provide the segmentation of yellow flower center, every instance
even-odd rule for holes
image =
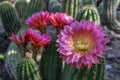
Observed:
[[[75,50],[80,53],[82,54],[86,54],[90,49],[90,45],[89,42],[81,40],[82,41],[79,41],[75,42],[74,47],[75,45]]]

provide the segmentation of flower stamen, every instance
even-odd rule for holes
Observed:
[[[78,41],[74,44],[75,48],[75,49],[78,53],[85,54],[91,49],[89,48],[90,46],[88,42],[86,41],[81,40],[79,41]]]

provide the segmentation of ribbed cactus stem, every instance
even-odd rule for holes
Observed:
[[[25,16],[25,20],[26,19],[30,16],[35,13],[43,10],[45,6],[45,4],[44,0],[31,0],[28,5],[27,8]]]
[[[104,7],[103,8],[102,19],[102,23],[107,26],[108,29],[112,30],[117,33],[120,33],[120,24],[116,17],[116,12],[118,11],[116,11],[119,4],[120,0],[104,0],[103,3]]]
[[[66,12],[66,5],[67,7],[66,3],[67,5],[67,0],[62,0],[62,12]]]
[[[15,33],[20,29],[21,25],[19,18],[15,9],[12,3],[11,3],[7,1],[0,3],[0,12],[1,20],[3,24],[5,31],[8,36],[11,36],[12,33]]]
[[[41,73],[43,80],[59,80],[61,75],[62,67],[62,62],[60,57],[56,49],[57,49],[55,45],[56,43],[56,39],[53,39],[50,45],[46,47],[45,48],[45,49],[42,54],[41,61]]]
[[[64,68],[62,73],[61,80],[104,80],[104,75],[105,65],[103,64],[105,64],[104,60],[106,59],[100,59],[101,64],[100,62],[100,64],[95,64],[90,68],[85,67],[85,68],[76,69],[75,67],[69,67],[71,66],[65,63],[64,66]]]
[[[96,65],[99,66],[97,68],[96,79],[99,80],[104,80],[105,68],[105,59],[100,59],[101,64]]]
[[[93,21],[97,24],[100,24],[100,20],[99,15],[96,9],[96,8],[91,5],[87,5],[85,6],[81,9],[77,15],[76,20],[79,21],[83,19]]]
[[[27,1],[25,0],[17,0],[15,4],[15,7],[20,18],[22,23],[24,23],[25,19],[24,21],[25,17],[25,13],[27,5]]]
[[[17,79],[20,80],[41,80],[39,73],[38,67],[33,59],[26,58],[22,58],[24,59],[20,60],[19,64],[18,62],[17,71]]]
[[[75,17],[77,13],[78,10],[79,12],[80,6],[79,7],[81,0],[63,0],[62,3],[62,12],[65,12],[73,17]]]
[[[57,12],[61,12],[61,8],[62,8],[61,4],[58,2],[53,3],[51,2],[52,3],[50,8],[50,12],[54,12],[53,13]]]
[[[81,0],[81,7],[87,5],[94,5],[94,0]]]

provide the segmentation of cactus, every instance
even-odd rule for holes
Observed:
[[[59,2],[51,4],[52,5],[50,11],[54,13],[57,12],[61,12],[61,8],[62,8],[61,4]]]
[[[58,51],[57,53],[55,43],[56,39],[53,39],[51,43],[52,44],[46,47],[44,52],[42,53],[41,62],[41,70],[40,68],[41,72],[41,73],[43,80],[59,80],[61,75],[62,66],[62,62],[60,57],[59,56]]]
[[[16,71],[17,65],[21,57],[19,49],[20,48],[16,47],[18,46],[13,43],[12,42],[8,48],[8,51],[6,53],[5,63],[5,67],[12,80],[17,80],[17,76],[16,73],[17,75]],[[42,8],[37,6],[41,3],[40,2],[39,0],[31,0],[31,1],[27,7],[27,12],[26,10],[25,16],[26,18],[33,14],[34,13],[39,12],[37,11],[42,10],[40,9]],[[24,26],[20,28],[20,29],[17,33],[18,35],[22,33],[24,33],[27,28],[28,27]],[[5,15],[10,15],[8,14],[7,14]],[[12,20],[11,22],[13,22]]]
[[[28,5],[27,8],[25,16],[25,20],[26,19],[30,16],[35,13],[43,10],[45,5],[43,4],[45,4],[44,1],[45,0],[31,0]]]
[[[34,60],[33,59],[29,59],[28,57],[28,59],[26,58],[19,61],[21,62],[18,63],[17,70],[17,76],[18,80],[41,80],[39,73],[38,67],[37,66]]]
[[[22,23],[24,23],[25,19],[24,21],[25,16],[25,12],[26,10],[27,4],[26,0],[17,0],[15,4],[15,7],[18,14],[20,18]]]
[[[62,77],[61,75],[61,80],[104,80],[104,74],[105,66],[104,68],[105,64],[104,59],[101,59],[101,64],[97,64],[93,65],[93,67],[89,69],[90,68],[79,69],[79,70],[75,68],[70,67],[68,64],[65,64],[65,66],[63,70]]]
[[[16,67],[17,69],[17,65],[21,58],[20,52],[18,46],[16,44],[12,42],[12,44],[11,42],[6,53],[5,58],[5,67],[8,73],[12,80],[17,80],[17,76],[16,73],[17,75],[16,69],[17,71]],[[24,25],[22,28],[21,26],[21,28],[17,33],[18,35],[25,32],[26,28]]]
[[[90,5],[88,6],[89,5],[85,6],[84,5],[83,9],[81,9],[77,15],[76,20],[79,21],[83,19],[88,20],[94,21],[96,24],[99,24],[100,22],[99,16],[96,9],[94,9],[96,8]]]
[[[109,29],[117,33],[120,33],[120,24],[116,17],[116,12],[118,11],[116,11],[119,4],[120,0],[104,0],[103,3],[103,7],[102,20],[103,25],[106,25],[108,29]]]
[[[21,25],[19,18],[15,9],[12,4],[12,3],[5,1],[6,2],[2,2],[0,5],[0,11],[1,13],[0,14],[2,23],[3,23],[4,28],[7,35],[9,36],[12,34],[10,33],[15,33],[20,29]]]
[[[63,0],[62,5],[62,12],[66,12],[67,13],[73,17],[76,17],[77,11],[79,11],[80,7],[80,4],[81,0]]]

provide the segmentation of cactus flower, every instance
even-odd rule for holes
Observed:
[[[36,47],[40,47],[45,46],[49,44],[51,40],[51,36],[47,33],[43,34],[40,33],[35,31],[36,30],[28,29],[26,32],[26,38]]]
[[[14,34],[11,34],[13,35],[9,38],[18,45],[24,44],[23,45],[27,44],[27,40],[25,38],[25,34],[23,34],[19,36],[18,36]]]
[[[49,44],[51,40],[51,37],[48,33],[42,34],[32,29],[29,29],[25,32],[27,33],[22,34],[19,36],[18,36],[14,34],[11,34],[13,35],[9,38],[18,45],[28,44],[27,43],[27,42],[31,42],[35,47],[40,47],[45,46]]]
[[[60,29],[60,30],[64,28],[65,25],[70,25],[71,23],[71,21],[72,23],[74,19],[70,16],[64,13],[58,13],[56,12],[55,14],[51,14],[50,16],[50,20],[53,25],[58,29]]]
[[[46,10],[46,12],[41,11],[43,12],[39,12],[35,14],[34,14],[26,20],[26,24],[30,27],[31,27],[35,28],[39,30],[43,33],[45,33],[46,27],[47,23],[48,25],[49,19],[49,14]]]
[[[105,50],[109,49],[108,48],[106,45],[109,41],[109,39],[105,37],[106,35],[106,31],[102,30],[100,25],[95,25],[95,23],[91,21],[87,21],[83,20],[80,22],[75,22],[70,25],[66,26],[64,30],[62,30],[58,36],[57,42],[58,44],[58,48],[57,50],[60,54],[62,58],[66,63],[71,65],[72,67],[83,68],[86,66],[89,68],[93,67],[92,66],[92,64],[99,64],[100,62],[99,58],[104,58],[105,56],[102,51]]]

